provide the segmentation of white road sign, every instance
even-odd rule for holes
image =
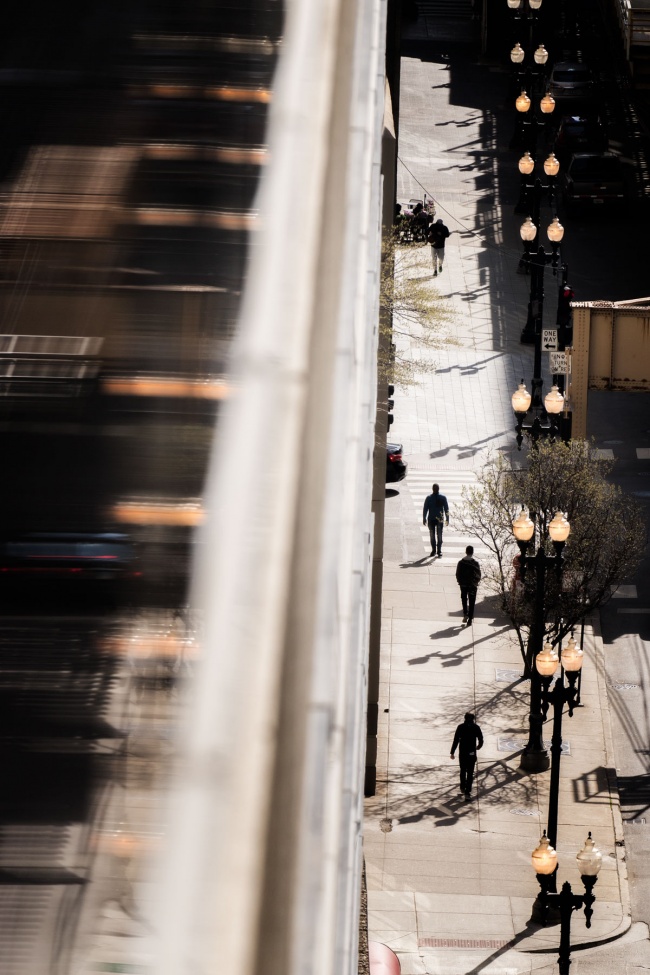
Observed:
[[[549,352],[550,366],[549,370],[552,375],[564,374],[571,373],[571,356],[566,352]]]
[[[558,348],[558,333],[557,329],[542,329],[542,349],[545,351],[556,351]]]

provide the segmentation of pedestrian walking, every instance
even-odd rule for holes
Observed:
[[[443,524],[449,525],[449,509],[447,498],[439,492],[439,484],[435,483],[432,486],[432,493],[426,497],[423,509],[423,524],[428,524],[431,544],[431,556],[442,555]]]
[[[465,556],[457,563],[456,572],[456,579],[460,588],[463,613],[463,624],[469,625],[473,622],[474,611],[478,585],[481,579],[481,570],[479,562],[473,557],[474,549],[472,545],[467,545]]]
[[[465,796],[466,801],[470,800],[473,779],[477,756],[477,752],[483,745],[483,737],[481,729],[475,720],[475,715],[468,711],[464,717],[464,723],[457,725],[452,745],[450,756],[453,760],[457,747],[459,752],[460,776],[460,790]]]
[[[429,229],[427,239],[431,246],[433,269],[434,276],[442,272],[445,253],[445,241],[450,236],[450,232],[444,223],[442,219],[438,219]]]

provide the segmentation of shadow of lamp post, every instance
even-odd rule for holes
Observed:
[[[570,523],[559,510],[548,525],[548,532],[553,544],[555,555],[547,555],[544,548],[544,540],[541,536],[541,519],[537,553],[529,556],[527,551],[535,532],[535,523],[523,509],[513,524],[513,533],[520,550],[520,578],[524,584],[527,568],[535,571],[535,582],[533,621],[530,628],[529,643],[526,658],[526,670],[531,682],[529,717],[529,738],[521,757],[520,767],[525,771],[534,773],[548,770],[550,762],[543,740],[543,725],[544,721],[541,676],[535,664],[536,659],[543,649],[545,625],[546,574],[550,569],[554,570],[561,586],[563,563],[563,550],[570,531]]]
[[[544,833],[537,848],[532,853],[531,860],[541,889],[533,911],[533,917],[544,925],[547,923],[549,910],[553,910],[560,918],[560,940],[558,961],[559,975],[569,975],[571,960],[571,919],[574,911],[584,909],[587,928],[591,928],[592,906],[596,899],[593,891],[602,863],[602,855],[596,846],[590,831],[583,848],[577,855],[576,859],[584,888],[584,894],[574,894],[569,882],[565,880],[559,893],[548,891],[548,879],[555,876],[557,869],[557,853]]]

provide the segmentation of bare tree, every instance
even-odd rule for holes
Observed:
[[[526,652],[534,611],[534,573],[528,573],[522,582],[517,559],[519,554],[511,524],[523,506],[536,518],[537,542],[549,556],[555,553],[547,531],[548,523],[557,510],[564,512],[572,528],[564,552],[564,568],[561,575],[552,571],[546,572],[544,636],[549,642],[556,643],[589,613],[607,601],[620,584],[637,569],[648,539],[640,505],[607,480],[614,462],[598,458],[587,441],[575,439],[568,444],[544,441],[529,446],[526,466],[516,471],[501,455],[489,459],[482,469],[476,487],[463,489],[464,502],[461,518],[463,530],[477,539],[493,553],[494,557],[484,568],[484,586],[499,597],[502,610],[511,621],[518,639],[524,663],[528,664]]]
[[[398,231],[394,228],[382,240],[382,264],[380,282],[380,333],[384,341],[379,343],[378,368],[380,382],[405,387],[417,384],[417,374],[429,374],[435,370],[436,362],[432,352],[456,341],[449,333],[448,328],[454,321],[454,314],[449,302],[442,298],[433,286],[429,244],[405,244],[400,242]]]

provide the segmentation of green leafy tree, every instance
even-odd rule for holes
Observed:
[[[380,281],[380,338],[378,356],[379,379],[382,384],[392,383],[402,387],[416,386],[418,375],[429,374],[436,369],[436,361],[432,353],[446,345],[457,344],[449,329],[454,320],[454,313],[449,302],[442,298],[433,286],[429,244],[401,244],[398,230],[394,228],[382,240],[382,263]]]
[[[556,554],[546,528],[557,510],[564,512],[570,523],[571,531],[563,552],[564,568],[561,575],[551,569],[546,571],[544,638],[556,644],[584,617],[607,601],[618,586],[637,569],[646,545],[646,528],[639,505],[608,480],[614,462],[598,458],[589,443],[583,440],[573,440],[568,444],[544,441],[529,446],[526,466],[514,470],[502,456],[491,457],[483,467],[476,486],[463,489],[462,529],[485,545],[495,556],[484,565],[483,584],[487,590],[498,596],[501,608],[510,620],[517,635],[525,665],[530,666],[526,651],[533,621],[535,573],[529,571],[522,582],[518,560],[519,552],[512,530],[512,523],[523,507],[528,509],[536,524],[535,542],[542,545],[547,555]]]

